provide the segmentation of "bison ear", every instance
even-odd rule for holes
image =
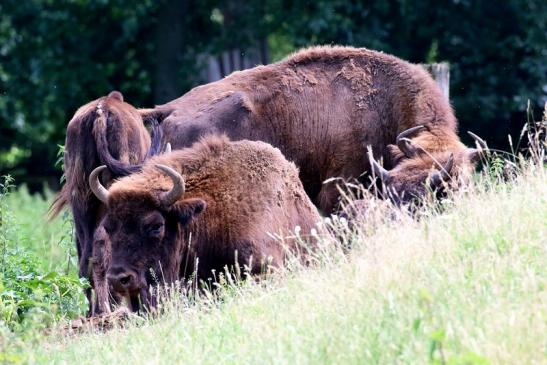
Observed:
[[[181,225],[182,224],[184,226],[190,223],[193,219],[201,214],[205,210],[207,205],[205,201],[201,199],[194,198],[190,198],[179,201],[173,204],[170,209],[170,213],[174,215]]]
[[[400,150],[398,146],[394,144],[389,144],[386,148],[385,159],[384,164],[386,168],[390,169],[398,165],[405,157],[404,153]]]
[[[159,106],[155,108],[147,108],[137,109],[138,113],[140,114],[142,118],[145,122],[149,122],[154,121],[160,124],[162,123],[164,119],[168,117],[175,109],[173,107]]]

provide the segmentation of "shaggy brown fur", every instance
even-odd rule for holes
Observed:
[[[383,181],[387,190],[383,191],[384,196],[391,199],[395,203],[399,205],[408,203],[425,196],[428,190],[434,192],[437,197],[443,196],[446,192],[445,185],[455,188],[468,182],[473,168],[480,158],[480,154],[477,150],[468,148],[456,149],[451,151],[426,153],[422,152],[413,158],[400,160],[402,161],[389,172],[389,177]],[[445,184],[435,185],[427,184],[431,179],[433,172],[443,170],[443,166],[447,165],[450,158],[454,158],[454,166],[447,172],[449,176],[445,180]]]
[[[66,205],[70,206],[74,218],[76,242],[79,261],[79,274],[83,277],[89,277],[88,260],[91,256],[93,233],[102,218],[102,204],[91,194],[88,183],[88,177],[92,170],[103,163],[108,166],[110,173],[102,182],[108,186],[113,177],[126,175],[139,169],[138,165],[147,157],[158,152],[162,132],[156,122],[151,126],[152,142],[141,116],[134,107],[124,102],[122,94],[118,92],[112,92],[107,97],[102,97],[79,108],[68,125],[65,146],[64,163],[66,182],[50,208],[50,218],[55,217]]]
[[[180,278],[188,278],[196,271],[198,279],[213,279],[214,271],[218,274],[237,263],[241,268],[248,266],[252,273],[260,273],[265,263],[280,266],[286,253],[281,243],[269,234],[287,234],[297,226],[301,227],[303,235],[307,235],[320,219],[319,213],[307,196],[298,177],[298,171],[294,164],[287,161],[279,150],[265,143],[248,141],[231,142],[225,137],[211,136],[201,140],[192,147],[150,159],[143,166],[143,171],[120,179],[110,187],[106,215],[102,224],[108,234],[110,247],[100,249],[110,252],[111,260],[107,276],[132,275],[133,285],[117,293],[133,298],[138,294],[145,303],[151,304],[147,288],[158,280],[171,283]],[[171,179],[155,167],[158,163],[171,167],[185,177],[186,193],[170,206],[162,206],[159,199],[160,193],[170,190],[173,184]],[[287,240],[288,250],[294,248],[295,243]],[[104,254],[100,253],[96,260],[104,260]]]
[[[394,144],[397,135],[410,127],[423,125],[427,128],[413,136],[414,142],[433,154],[465,150],[456,133],[457,123],[450,105],[427,72],[421,67],[386,54],[366,49],[327,46],[305,49],[277,63],[233,73],[220,81],[197,87],[178,99],[150,110],[143,111],[144,115],[153,116],[161,120],[166,138],[176,148],[189,146],[201,136],[214,133],[225,133],[233,140],[245,139],[265,141],[279,148],[285,156],[300,168],[300,177],[309,196],[327,214],[336,207],[339,194],[334,183],[322,184],[329,177],[356,178],[370,169],[365,147],[370,145],[376,157],[382,156],[388,169],[397,165],[406,158]],[[422,167],[427,170],[432,166],[426,161]]]

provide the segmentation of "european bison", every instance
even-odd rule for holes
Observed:
[[[108,185],[112,178],[129,174],[138,170],[141,163],[148,157],[157,153],[161,142],[161,130],[156,122],[152,123],[151,138],[144,124],[141,116],[134,107],[124,101],[121,93],[113,91],[107,97],[102,97],[79,108],[68,125],[65,146],[64,165],[66,181],[50,209],[50,218],[55,217],[66,205],[70,206],[74,218],[76,242],[79,261],[79,276],[89,278],[88,260],[91,256],[93,234],[102,217],[102,203],[92,195],[88,185],[88,177],[95,168],[101,165],[106,165],[110,173],[103,176],[103,183]]]
[[[365,149],[371,145],[374,156],[382,156],[386,168],[399,168],[390,173],[390,185],[404,190],[408,185],[422,186],[432,165],[438,170],[446,165],[450,154],[454,154],[456,164],[469,165],[473,158],[468,158],[473,152],[461,143],[456,133],[457,123],[452,109],[431,77],[423,68],[386,54],[365,49],[326,46],[302,50],[280,62],[234,73],[219,81],[197,87],[176,100],[149,110],[142,110],[142,114],[160,121],[168,141],[177,149],[188,146],[205,134],[225,133],[233,140],[247,139],[265,141],[279,148],[284,155],[298,166],[304,187],[314,203],[325,213],[331,213],[338,203],[339,193],[334,183],[322,184],[330,177],[341,177],[347,180],[361,176],[366,171],[373,173]],[[405,138],[410,138],[427,153],[409,153],[411,146]],[[435,164],[424,156],[428,153],[440,163]],[[419,130],[411,128],[423,125]]]
[[[445,185],[455,187],[463,182],[467,181],[476,164],[488,149],[486,142],[469,131],[477,144],[477,148],[468,148],[459,142],[446,137],[440,136],[437,141],[421,140],[420,136],[412,140],[403,136],[397,138],[399,149],[405,155],[399,158],[399,163],[389,171],[382,167],[373,157],[371,151],[368,152],[374,173],[382,183],[382,196],[389,199],[397,205],[405,204],[426,195],[427,191],[435,192],[436,196],[446,194]],[[422,126],[416,126],[401,135],[410,135],[412,133],[426,128]]]
[[[108,236],[99,237],[94,260],[108,267],[106,277],[114,296],[126,297],[134,310],[138,308],[138,296],[145,305],[154,305],[147,288],[158,281],[171,283],[180,278],[187,278],[195,272],[198,279],[210,279],[213,270],[219,273],[237,263],[241,267],[248,266],[251,273],[260,273],[266,263],[276,266],[282,264],[286,251],[294,248],[295,241],[285,241],[286,248],[270,234],[286,234],[299,225],[303,234],[308,234],[320,219],[319,213],[307,196],[298,177],[298,171],[294,164],[286,160],[279,150],[263,142],[247,141],[231,142],[224,136],[212,136],[202,139],[189,148],[155,157],[145,162],[141,171],[114,182],[107,191],[97,178],[106,167],[96,168],[90,176],[90,186],[94,194],[106,205],[106,215],[101,225]]]

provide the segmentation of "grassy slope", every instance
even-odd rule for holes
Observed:
[[[347,258],[334,251],[321,268],[301,268],[262,286],[249,282],[237,289],[227,289],[223,302],[188,304],[181,300],[172,300],[166,303],[168,313],[158,319],[150,319],[145,324],[98,334],[91,333],[71,338],[53,336],[25,351],[30,361],[53,363],[128,363],[133,364],[208,363],[350,364],[437,363],[460,364],[547,364],[547,175],[544,169],[518,178],[515,182],[466,196],[441,215],[432,214],[418,222],[405,218],[400,221],[379,225],[372,236],[355,235],[351,238],[357,246]],[[374,217],[363,223],[363,229],[373,225]]]
[[[37,194],[33,195],[29,194],[26,186],[22,186],[7,197],[7,204],[11,211],[13,220],[17,225],[17,229],[13,231],[12,236],[10,240],[11,244],[25,249],[39,257],[44,270],[74,270],[74,262],[69,263],[68,251],[71,250],[72,256],[76,256],[75,249],[73,246],[70,222],[60,217],[50,222],[47,221],[47,213],[50,204],[53,198],[53,194],[47,190],[45,198]]]

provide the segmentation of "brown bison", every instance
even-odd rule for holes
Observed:
[[[66,205],[70,206],[74,218],[76,242],[79,261],[79,272],[80,276],[89,278],[88,260],[91,256],[93,234],[102,217],[102,203],[91,194],[87,181],[90,174],[97,166],[104,165],[108,167],[109,173],[103,175],[103,183],[108,186],[112,178],[129,174],[138,170],[141,163],[148,157],[157,153],[161,142],[161,130],[156,122],[152,123],[150,136],[141,116],[134,107],[124,101],[121,93],[113,91],[107,97],[102,97],[79,108],[68,125],[65,146],[64,165],[66,182],[50,208],[50,218],[55,217]]]
[[[409,203],[426,195],[428,191],[434,192],[437,197],[446,193],[445,186],[455,187],[467,181],[476,164],[488,149],[486,142],[474,134],[469,132],[477,144],[477,148],[468,148],[456,141],[441,138],[437,141],[421,141],[419,136],[413,140],[401,136],[397,138],[399,149],[405,155],[399,158],[399,163],[389,171],[382,167],[373,157],[370,150],[368,155],[371,162],[373,173],[382,183],[382,189],[381,194],[384,198],[388,198],[398,205]],[[417,126],[402,134],[406,134],[425,129],[423,126]],[[446,148],[452,144],[451,148]]]
[[[457,123],[452,109],[431,77],[423,68],[386,54],[369,50],[346,47],[315,47],[300,51],[280,62],[234,73],[219,81],[197,87],[176,100],[149,110],[142,110],[143,115],[160,120],[165,135],[175,149],[188,146],[205,134],[225,133],[233,140],[247,139],[265,141],[279,148],[288,159],[294,161],[300,170],[300,177],[309,196],[325,214],[337,207],[339,193],[335,183],[323,184],[330,177],[341,177],[348,180],[373,171],[365,150],[370,145],[375,156],[382,156],[386,168],[395,168],[390,174],[389,183],[395,190],[423,186],[432,167],[437,171],[451,173],[460,165],[472,165],[474,151],[465,147],[460,141],[456,132]],[[450,172],[446,168],[452,153],[455,163]],[[419,195],[419,187],[414,192]]]
[[[219,273],[237,263],[241,268],[248,267],[251,273],[260,273],[265,264],[282,265],[286,251],[294,248],[295,241],[285,241],[286,248],[272,235],[286,234],[299,225],[303,234],[308,234],[320,219],[319,213],[307,196],[298,177],[298,171],[294,164],[286,160],[279,150],[263,142],[247,141],[231,142],[224,136],[211,136],[202,139],[191,147],[155,157],[145,162],[141,172],[122,178],[112,184],[108,190],[100,183],[98,176],[106,167],[96,168],[90,176],[90,187],[94,193],[107,207],[102,225],[104,232],[97,240],[94,260],[106,270],[106,277],[113,295],[128,298],[133,310],[138,309],[139,298],[146,305],[154,305],[147,289],[158,281],[171,283],[180,278],[187,278],[196,273],[198,279],[206,280],[212,277],[214,271]]]

